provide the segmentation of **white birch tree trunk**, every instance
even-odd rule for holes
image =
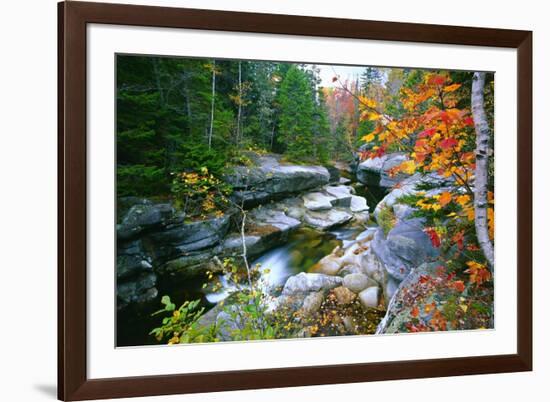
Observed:
[[[475,226],[477,239],[484,254],[490,266],[492,272],[494,269],[494,248],[489,236],[487,211],[488,207],[487,194],[488,172],[488,165],[490,134],[490,130],[484,108],[484,89],[486,73],[480,72],[476,72],[473,77],[472,88],[472,113],[474,121],[476,134],[476,161],[474,191]]]

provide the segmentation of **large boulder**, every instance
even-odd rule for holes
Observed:
[[[128,281],[117,281],[117,309],[122,309],[133,303],[145,303],[154,300],[157,296],[158,292],[155,286],[157,278],[154,272],[142,272]]]
[[[328,290],[339,286],[342,282],[342,278],[334,276],[332,276],[316,273],[306,273],[302,272],[302,273],[290,277],[285,284],[282,293],[283,296],[293,295],[297,293],[304,293],[317,292],[323,290]]]
[[[380,323],[377,329],[377,333],[395,333],[402,332],[402,328],[403,324],[411,320],[411,311],[414,306],[405,301],[410,288],[415,286],[419,282],[421,277],[435,276],[437,267],[441,265],[438,263],[424,263],[413,269],[394,291],[394,294],[388,305],[386,315]]]
[[[150,247],[152,253],[157,260],[164,260],[187,254],[193,252],[213,247],[220,243],[227,233],[230,226],[231,213],[218,217],[212,217],[206,219],[167,225],[163,229],[150,234],[145,238]]]
[[[434,260],[439,254],[439,250],[434,248],[428,236],[424,231],[424,219],[414,218],[403,221],[398,221],[386,236],[381,228],[377,231],[371,244],[371,247],[376,256],[384,265],[388,273],[395,279],[402,280],[408,275],[411,269],[427,261]]]
[[[141,240],[137,240],[127,241],[127,242],[119,240],[117,242],[117,279],[130,278],[142,272],[151,271],[152,269],[152,258],[143,250],[143,246]]]
[[[123,218],[120,224],[117,225],[117,235],[118,239],[126,240],[136,237],[142,232],[154,228],[158,228],[172,218],[175,211],[171,204],[167,203],[155,204],[148,200],[138,200],[138,203],[132,206]]]
[[[224,180],[232,186],[234,190],[233,197],[237,203],[243,202],[246,207],[262,204],[272,200],[276,200],[311,189],[320,187],[329,183],[330,179],[330,173],[325,167],[319,166],[284,165],[273,155],[255,157],[254,166],[241,166],[234,168],[232,172],[224,177]]]
[[[358,165],[356,174],[359,182],[368,185],[382,187],[391,187],[405,179],[408,175],[401,173],[393,175],[390,174],[390,170],[395,167],[408,160],[406,154],[402,153],[393,153],[365,160]]]
[[[362,273],[351,273],[344,276],[343,279],[343,286],[355,293],[359,293],[363,290],[370,286],[377,286],[377,283],[366,275]]]

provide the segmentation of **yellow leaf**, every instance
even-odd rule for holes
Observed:
[[[370,133],[371,134],[368,134],[362,137],[362,140],[366,142],[371,142],[373,141],[375,137],[374,134]]]
[[[416,169],[416,164],[414,160],[409,160],[402,163],[401,164],[399,168],[401,171],[405,173],[410,175],[414,173]]]
[[[469,196],[464,194],[465,195],[461,195],[457,197],[456,198],[456,202],[462,206],[463,206],[469,202],[470,198]]]
[[[468,306],[464,304],[460,304],[459,306],[463,311],[464,312],[466,313],[468,309]]]
[[[461,84],[455,83],[457,84],[452,84],[444,87],[443,90],[445,92],[452,92],[456,90],[461,87]]]
[[[368,111],[366,114],[366,119],[371,121],[375,121],[380,119],[381,117],[381,115],[377,112],[372,111]]]
[[[361,103],[365,105],[369,108],[374,108],[377,106],[377,102],[375,100],[368,98],[364,96],[359,96],[359,99]]]
[[[493,208],[489,208],[487,209],[488,227],[490,238],[492,240],[494,240],[494,210]]]
[[[443,207],[450,203],[452,199],[452,196],[450,192],[444,192],[440,195],[439,200],[439,204]]]

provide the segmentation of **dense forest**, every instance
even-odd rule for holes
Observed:
[[[359,74],[342,76],[333,67],[330,82],[325,77],[331,66],[291,63],[118,55],[117,60],[117,254],[118,344],[177,343],[486,328],[493,326],[494,159],[493,150],[493,75],[485,72],[441,71],[401,68],[363,67]]]

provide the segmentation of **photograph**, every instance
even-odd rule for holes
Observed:
[[[311,63],[129,54],[115,55],[116,185],[116,266],[113,273],[116,277],[116,347],[222,342],[241,342],[345,336],[377,336],[439,331],[494,330],[494,193],[494,72],[427,69],[403,66],[333,65]]]

